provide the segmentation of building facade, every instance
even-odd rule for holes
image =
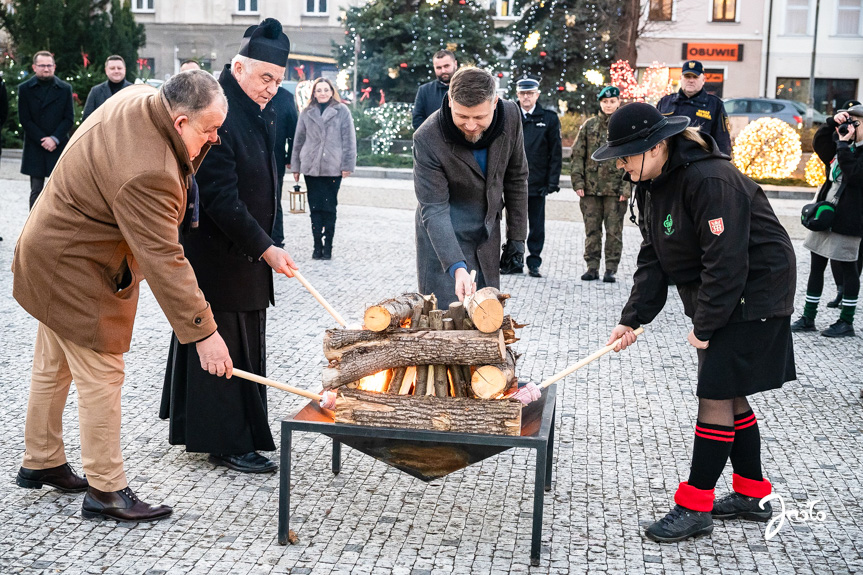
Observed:
[[[198,61],[204,69],[218,71],[237,53],[242,36],[248,26],[259,24],[264,17],[272,17],[279,20],[291,41],[291,55],[285,79],[297,80],[302,75],[309,78],[336,72],[336,61],[333,57],[333,42],[339,43],[345,34],[340,22],[343,10],[360,4],[362,0],[222,0],[131,0],[136,20],[146,26],[147,43],[140,52],[141,60],[138,65],[143,75],[162,80],[179,71],[180,63],[190,59]]]
[[[680,64],[689,59],[701,60],[707,73],[707,90],[723,98],[748,97],[780,98],[808,102],[810,68],[815,47],[815,88],[814,109],[830,114],[849,99],[861,99],[861,82],[863,71],[863,0],[700,0],[644,0],[641,32],[638,42],[638,68],[645,69],[655,61],[669,66],[669,78],[676,86],[680,73]],[[817,11],[817,44],[815,39]]]

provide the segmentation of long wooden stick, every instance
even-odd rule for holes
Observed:
[[[348,327],[345,321],[342,317],[320,294],[304,277],[298,270],[292,270],[293,275],[334,318],[342,327]]]
[[[615,346],[621,339],[617,339],[611,344],[604,347],[573,365],[543,381],[543,382],[537,386],[541,389],[545,388],[569,375],[607,353],[613,350]],[[644,331],[643,327],[639,327],[632,332],[637,336],[642,334]]]
[[[322,396],[306,390],[263,377],[240,369],[234,368],[233,375],[244,379],[292,393],[311,399],[320,401]]]

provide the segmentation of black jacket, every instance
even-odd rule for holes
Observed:
[[[699,126],[702,132],[710,135],[717,143],[720,151],[727,156],[731,156],[732,150],[729,131],[730,127],[727,115],[722,100],[703,89],[689,99],[680,89],[677,93],[665,96],[658,102],[657,109],[664,115],[685,116],[690,118],[692,126]]]
[[[211,148],[196,174],[200,192],[200,226],[184,234],[182,240],[188,258],[194,269],[201,289],[215,311],[250,311],[264,309],[273,302],[273,278],[271,267],[260,257],[273,243],[271,237],[276,207],[276,173],[274,157],[275,115],[271,103],[263,110],[244,93],[227,65],[219,78],[229,104],[227,117],[218,132],[222,143]]]
[[[271,101],[276,115],[275,136],[275,157],[278,180],[280,183],[286,174],[286,163],[290,162],[293,145],[293,141],[298,119],[298,115],[294,95],[289,91],[281,87]]]
[[[526,115],[521,107],[518,108],[522,114],[522,122],[524,138],[525,152],[529,167],[528,190],[529,196],[543,196],[559,190],[559,181],[562,165],[562,149],[560,123],[557,114],[550,110],[544,109],[537,104],[532,113]]]
[[[833,118],[829,117],[824,125],[816,131],[813,141],[813,150],[827,167],[827,179],[818,192],[816,201],[823,201],[832,186],[831,173],[831,163],[835,157],[843,176],[840,188],[841,192],[837,206],[831,231],[845,235],[863,237],[863,149],[857,146],[853,152],[848,142],[839,142],[835,129],[837,125]]]
[[[414,105],[412,123],[414,131],[434,112],[440,109],[444,97],[448,92],[449,85],[436,79],[421,85],[418,89]]]
[[[34,76],[18,86],[19,96],[19,120],[24,133],[24,143],[21,173],[35,177],[48,177],[56,164],[69,138],[69,134],[74,122],[74,109],[71,85],[55,77],[46,92],[38,86],[38,80]],[[48,136],[53,136],[60,142],[53,152],[46,151],[41,144],[41,139]]]
[[[796,281],[796,260],[789,236],[776,217],[762,189],[742,174],[722,156],[711,139],[712,152],[707,152],[696,143],[677,136],[667,140],[670,147],[669,158],[658,178],[636,186],[636,198],[643,241],[638,257],[633,289],[621,317],[620,324],[636,327],[652,321],[665,304],[669,277],[677,285],[687,317],[692,318],[695,335],[701,340],[709,340],[715,331],[731,323],[792,315]]]
[[[82,122],[99,107],[112,96],[111,89],[109,85],[109,79],[91,88],[86,100],[82,116]],[[133,84],[123,78],[121,90]]]

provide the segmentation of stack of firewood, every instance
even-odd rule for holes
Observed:
[[[327,331],[324,340],[324,352],[329,364],[323,371],[323,388],[330,389],[342,387],[363,389],[365,381],[374,376],[378,391],[396,395],[404,395],[487,399],[500,397],[517,383],[515,369],[517,354],[508,346],[518,340],[514,330],[523,327],[504,314],[504,305],[509,296],[493,288],[482,288],[464,302],[455,302],[445,310],[438,309],[435,296],[409,293],[373,305],[364,312],[364,330],[333,329]]]

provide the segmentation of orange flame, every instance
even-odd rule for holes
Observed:
[[[384,370],[375,374],[361,378],[357,387],[359,389],[364,391],[379,392],[383,392],[386,387],[388,376],[388,370]]]

